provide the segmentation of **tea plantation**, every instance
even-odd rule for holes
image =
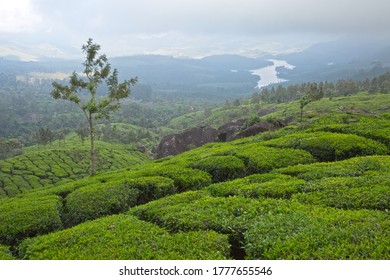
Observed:
[[[82,178],[89,174],[90,165],[89,162],[89,150],[88,145],[81,145],[74,140],[64,146],[57,146],[57,144],[53,144],[45,148],[29,147],[22,155],[4,160],[0,160],[0,197],[5,196],[13,196],[20,193],[45,186],[54,185],[65,180],[74,180]],[[108,143],[97,141],[97,172],[117,169],[148,161],[149,159],[136,149],[129,146]]]
[[[77,173],[76,164],[70,165],[65,151],[46,151],[45,161],[33,152],[2,162],[2,171],[12,183],[2,183],[3,194],[0,198],[0,259],[273,259],[390,259],[390,158],[389,154],[390,118],[388,114],[369,115],[342,113],[319,116],[308,122],[247,138],[225,143],[210,143],[179,155],[148,162],[141,156],[132,151],[128,160],[124,151],[115,155],[117,164],[113,163],[105,169],[122,168],[75,180],[83,172]],[[57,182],[73,175],[73,180]],[[33,175],[39,184],[31,184]],[[32,174],[24,173],[28,169]]]

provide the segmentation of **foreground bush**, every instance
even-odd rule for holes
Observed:
[[[316,163],[308,165],[300,165],[283,168],[273,171],[274,172],[298,177],[307,180],[319,179],[329,177],[353,177],[362,176],[368,174],[390,174],[390,156],[368,156],[366,157],[358,157],[342,161],[330,163]]]
[[[143,177],[135,179],[129,179],[121,184],[127,189],[133,189],[138,190],[138,196],[137,194],[136,204],[143,204],[148,202],[154,200],[170,195],[174,194],[178,192],[173,180],[169,178],[160,176],[154,176],[150,177]]]
[[[94,184],[80,188],[69,194],[66,198],[66,213],[65,217],[67,226],[75,225],[88,220],[92,220],[107,215],[119,213],[124,211],[131,205],[135,205],[136,203],[139,192],[137,189],[129,188],[125,187],[121,182],[111,182],[113,183],[98,184]]]
[[[390,209],[390,177],[387,173],[386,175],[375,175],[356,177],[337,177],[325,178],[313,181],[306,185],[306,192],[294,194],[292,198],[303,203],[328,206],[346,209],[368,209],[385,210]]]
[[[150,168],[145,168],[137,174],[140,176],[160,176],[167,177],[173,180],[176,187],[179,192],[201,189],[211,184],[212,182],[211,175],[203,171],[184,167],[179,165],[174,164],[170,165],[160,165],[157,164],[150,166]]]
[[[11,253],[9,249],[9,247],[5,246],[0,244],[0,260],[13,260],[14,258]]]
[[[300,192],[303,188],[305,184],[305,180],[294,178],[294,177],[278,174],[274,174],[270,177],[269,174],[262,174],[260,175],[254,175],[244,178],[231,181],[211,185],[207,189],[212,195],[221,197],[238,196],[252,198],[257,198],[261,197],[268,198],[290,198],[292,194]]]
[[[200,169],[207,172],[212,175],[213,182],[220,182],[229,180],[245,176],[245,165],[242,160],[234,156],[212,156],[202,159],[191,164],[190,167]]]
[[[374,211],[362,210],[349,211],[318,207],[299,207],[298,209],[291,208],[288,212],[278,211],[266,214],[260,217],[250,225],[248,230],[245,234],[245,248],[248,259],[270,259],[275,260],[298,259],[302,260],[319,259],[323,260],[334,259],[346,260],[351,259],[390,259],[390,222],[387,214]]]
[[[282,149],[262,146],[260,143],[254,143],[250,144],[244,145],[239,146],[231,151],[230,153],[243,160],[246,166],[248,174],[261,173],[265,173],[274,169],[300,164],[305,164],[312,163],[315,161],[311,154],[307,152],[302,150],[290,149]]]
[[[298,133],[292,134],[275,139],[264,142],[263,144],[272,147],[301,149],[310,152],[318,161],[334,161],[346,159],[358,156],[377,155],[384,155],[388,153],[387,147],[382,143],[360,136],[350,134],[346,134],[323,132],[316,132],[312,133]]]
[[[27,240],[20,245],[20,257],[24,259],[38,259],[49,260],[56,259],[89,260],[107,259],[112,260],[153,260],[200,259],[204,260],[211,259],[229,259],[229,246],[227,236],[210,231],[202,231],[172,234],[150,223],[141,221],[131,216],[121,214],[99,219],[81,224],[72,228]]]
[[[61,219],[62,205],[61,198],[54,195],[40,197],[16,198],[2,199],[0,207],[0,241],[5,244],[13,245],[25,238],[47,233],[53,231],[61,229],[62,225]]]
[[[154,222],[170,231],[174,232],[198,230],[213,230],[222,233],[234,234],[243,232],[250,220],[254,217],[260,214],[263,209],[261,202],[243,197],[212,197],[201,191],[198,195],[185,193],[151,202],[147,204],[136,207],[130,210],[129,213],[134,215],[143,220]],[[192,196],[192,201],[188,201],[188,196]]]

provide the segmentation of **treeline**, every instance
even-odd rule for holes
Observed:
[[[281,85],[263,88],[260,92],[253,93],[251,102],[256,104],[262,101],[266,102],[285,103],[301,99],[302,97],[313,85],[317,87],[324,93],[324,97],[332,98],[338,96],[346,96],[355,94],[359,92],[364,91],[371,93],[383,93],[385,94],[390,93],[390,71],[380,76],[375,77],[371,79],[359,80],[339,80],[335,83],[328,82],[312,83],[293,84],[286,87]]]

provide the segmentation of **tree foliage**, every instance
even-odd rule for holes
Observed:
[[[94,127],[93,119],[109,118],[111,112],[116,111],[120,108],[120,100],[129,96],[131,92],[130,88],[137,82],[137,78],[131,78],[120,83],[118,80],[118,72],[116,69],[112,70],[107,58],[105,54],[99,55],[100,45],[94,43],[92,39],[89,39],[86,44],[82,46],[82,51],[87,56],[83,64],[84,67],[83,76],[74,71],[69,78],[69,84],[65,85],[55,82],[52,84],[53,88],[51,95],[54,99],[63,99],[76,104],[83,112],[88,122],[89,128],[91,151],[90,149],[91,159],[91,175],[95,174]],[[108,91],[106,96],[97,96],[98,88],[104,81],[106,83]],[[85,98],[83,92],[88,92],[89,96]]]

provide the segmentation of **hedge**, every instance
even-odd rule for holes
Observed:
[[[106,215],[117,214],[125,211],[130,207],[148,202],[152,200],[176,193],[177,189],[174,185],[174,181],[166,177],[156,176],[144,177],[133,179],[115,181],[111,181],[104,183],[96,183],[82,187],[69,194],[66,198],[66,212],[65,217],[67,226],[78,224],[87,220],[92,220]]]
[[[212,185],[207,188],[212,195],[221,197],[236,196],[255,198],[263,197],[264,198],[282,198],[286,199],[290,198],[292,194],[300,192],[303,188],[305,184],[304,180],[284,175],[277,175],[267,178],[270,180],[263,181],[264,178],[260,177],[258,182],[255,178],[244,178]]]
[[[65,222],[67,226],[70,226],[78,224],[87,220],[92,220],[107,215],[119,213],[125,211],[128,207],[136,204],[139,191],[133,188],[128,188],[120,182],[111,182],[103,184],[94,184],[80,188],[69,194],[66,198]]]
[[[174,194],[178,192],[173,180],[169,178],[160,176],[154,176],[150,177],[143,177],[135,179],[130,179],[121,183],[125,188],[138,190],[138,194],[136,204],[143,204],[148,202],[154,200],[170,195]]]
[[[272,172],[295,176],[307,180],[319,179],[327,177],[355,177],[373,173],[384,174],[389,174],[390,170],[390,156],[368,156],[364,157],[358,157],[337,162],[327,163],[316,163],[308,165],[300,165],[292,166],[275,170]]]
[[[221,182],[241,177],[245,176],[246,171],[245,165],[242,160],[234,156],[211,156],[206,158],[202,159],[190,164],[190,167],[199,169],[209,173],[212,176],[213,182]]]
[[[8,246],[2,245],[0,243],[0,260],[13,260],[14,258],[11,253]]]
[[[268,202],[235,196],[231,197],[213,197],[205,192],[197,192],[185,193],[161,199],[130,209],[128,213],[136,216],[140,219],[153,222],[166,229],[172,232],[188,231],[195,230],[212,230],[220,233],[235,234],[239,234],[244,231],[252,219],[272,207]],[[192,200],[187,199],[191,197]]]
[[[142,167],[142,170],[135,173],[139,176],[160,176],[167,177],[173,180],[176,187],[179,192],[191,190],[196,190],[204,188],[212,183],[211,175],[204,171],[185,167],[179,165],[173,164],[157,164],[153,165]]]
[[[87,222],[62,231],[26,240],[19,246],[20,258],[25,259],[35,259],[50,260],[59,259],[82,260],[149,260],[156,259],[160,260],[197,259],[229,259],[229,246],[227,236],[210,231],[202,231],[171,234],[155,225],[137,219],[131,216],[120,214]]]
[[[292,148],[305,150],[309,152],[319,161],[334,161],[341,160],[358,156],[377,155],[384,155],[388,153],[387,147],[383,144],[374,140],[368,139],[364,137],[350,134],[345,134],[325,132],[314,132],[312,133],[298,133],[292,134],[275,139],[263,142],[263,145],[281,148]]]
[[[287,212],[280,212],[268,213],[260,217],[250,225],[248,230],[245,234],[245,248],[247,255],[247,259],[263,259],[278,260],[295,259],[306,260],[315,259],[326,260],[333,259],[337,260],[360,259],[390,259],[390,222],[387,214],[376,211],[360,210],[349,211],[320,207],[299,207],[293,212],[293,207]]]
[[[253,144],[241,145],[234,149],[229,152],[231,154],[243,160],[246,166],[247,170],[247,174],[262,173],[266,173],[274,169],[290,166],[298,164],[306,164],[315,162],[314,158],[307,152],[302,150],[290,149],[282,149],[262,146],[261,143],[251,143]]]
[[[346,209],[369,209],[386,210],[390,209],[390,174],[384,175],[367,176],[355,177],[338,177],[324,178],[310,183],[306,190],[311,192],[294,194],[292,198],[303,203],[328,206]]]
[[[354,134],[375,140],[380,142],[384,144],[390,149],[390,120],[386,119],[381,116],[359,116],[359,118],[351,123],[338,123],[333,119],[327,120],[325,119],[321,122],[328,122],[325,124],[320,123],[318,124],[314,124],[312,130],[319,130],[339,133]],[[353,117],[346,115],[342,117],[348,122],[348,118]]]
[[[0,207],[0,241],[5,244],[13,245],[19,242],[24,238],[38,235],[61,229],[62,227],[61,217],[62,207],[62,199],[54,194],[40,197],[12,198],[2,200]]]

